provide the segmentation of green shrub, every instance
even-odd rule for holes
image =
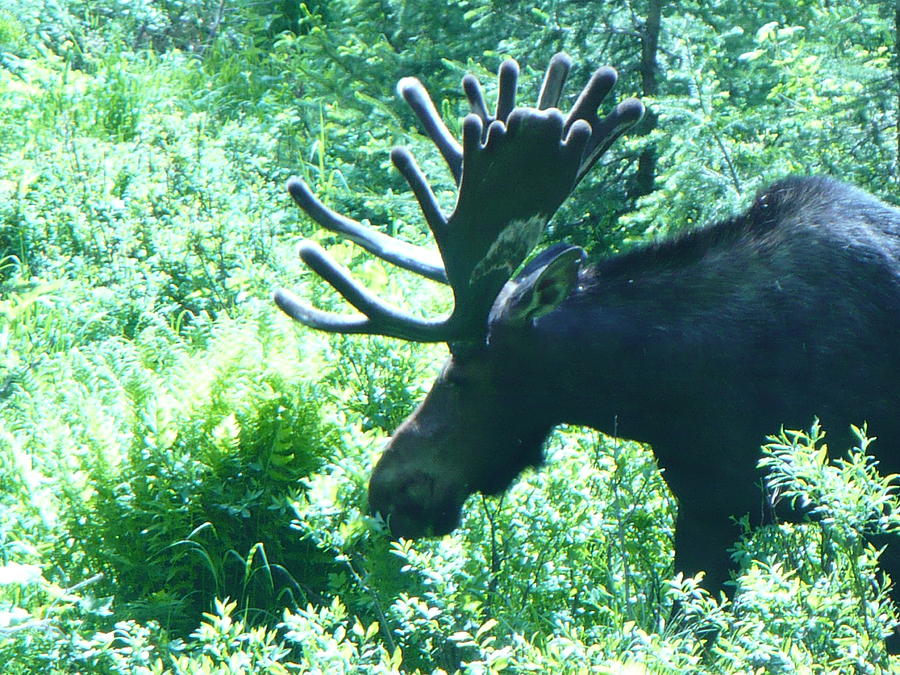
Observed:
[[[880,638],[895,620],[873,548],[859,534],[895,530],[893,485],[876,475],[861,446],[842,463],[826,463],[817,432],[779,437],[765,458],[779,494],[820,505],[812,523],[748,530],[734,550],[742,566],[733,600],[708,596],[696,578],[670,577],[673,506],[649,449],[572,428],[554,437],[546,470],[527,473],[503,499],[471,499],[461,531],[440,541],[391,543],[366,511],[365,483],[384,439],[420,398],[445,351],[382,339],[333,338],[291,329],[268,300],[273,285],[292,285],[325,309],[347,311],[342,300],[297,264],[295,241],[311,235],[378,293],[430,316],[447,310],[448,294],[392,271],[310,223],[290,203],[282,186],[289,173],[304,175],[328,204],[416,243],[430,243],[417,206],[386,157],[389,145],[411,143],[443,206],[452,208],[454,193],[442,162],[392,90],[398,77],[415,74],[427,84],[454,134],[465,108],[458,91],[461,73],[472,69],[491,92],[497,63],[509,53],[523,65],[521,91],[527,101],[551,53],[566,48],[578,62],[571,81],[584,82],[589,68],[607,62],[620,67],[622,96],[641,90],[635,38],[644,30],[639,7],[580,3],[394,2],[102,2],[0,0],[0,380],[0,662],[8,673],[412,672],[709,673],[754,672],[886,672],[900,670],[884,653]],[[595,254],[733,212],[761,182],[786,172],[834,172],[893,200],[885,168],[896,164],[891,7],[850,1],[839,3],[683,3],[664,12],[655,110],[662,126],[649,136],[624,139],[563,209],[549,235],[593,248]],[[635,201],[633,175],[638,155],[656,149],[656,191]]]
[[[314,389],[301,385],[286,334],[278,332],[283,324],[264,319],[255,326],[222,321],[212,326],[207,343],[199,350],[184,350],[175,344],[168,369],[148,371],[146,366],[161,358],[164,336],[149,328],[130,345],[110,343],[91,355],[89,374],[103,364],[132,407],[122,413],[130,425],[121,431],[127,454],[119,459],[112,451],[85,458],[87,503],[72,493],[69,516],[71,534],[89,554],[86,563],[91,569],[109,569],[119,601],[144,606],[149,616],[190,627],[199,608],[208,607],[213,595],[240,597],[243,606],[266,607],[275,595],[286,590],[301,600],[309,583],[316,586],[322,559],[296,539],[288,529],[288,498],[296,493],[298,482],[331,453],[336,437],[323,422]]]

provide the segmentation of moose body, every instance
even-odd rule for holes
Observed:
[[[749,515],[753,524],[769,522],[772,516],[757,467],[761,442],[780,427],[805,428],[818,415],[834,449],[850,447],[850,424],[867,424],[882,439],[876,443],[881,471],[900,472],[900,212],[848,186],[823,178],[792,178],[774,184],[740,217],[608,259],[581,272],[572,293],[553,311],[524,326],[496,319],[482,348],[452,357],[422,405],[395,433],[371,480],[370,498],[373,510],[390,516],[391,528],[403,535],[443,534],[456,528],[463,499],[471,492],[497,493],[505,489],[524,467],[541,463],[543,441],[557,423],[578,424],[650,444],[678,505],[674,566],[687,574],[705,570],[707,588],[720,589],[731,568],[728,552],[738,533],[731,516]],[[784,510],[776,515],[782,520],[797,515]]]
[[[474,112],[464,121],[462,146],[450,136],[420,84],[401,80],[400,90],[443,155],[461,190],[453,214],[445,218],[409,153],[396,149],[391,157],[412,188],[438,244],[441,258],[371,230],[326,208],[298,178],[288,185],[293,197],[318,223],[355,241],[383,259],[451,286],[456,303],[449,317],[436,321],[412,317],[372,296],[314,244],[303,244],[300,256],[362,313],[342,317],[312,308],[284,290],[275,294],[280,308],[301,322],[331,332],[373,333],[421,341],[447,341],[452,355],[424,401],[393,435],[369,482],[369,503],[398,537],[448,534],[458,525],[464,501],[472,493],[503,492],[524,468],[541,464],[544,440],[558,423],[578,424],[650,444],[678,504],[675,540],[675,570],[691,574],[704,570],[706,587],[719,591],[732,570],[728,550],[738,535],[733,520],[747,515],[754,524],[798,517],[781,504],[774,509],[761,488],[760,445],[782,426],[805,429],[818,416],[834,448],[848,447],[851,427],[867,421],[883,472],[900,472],[900,211],[858,190],[827,178],[787,178],[762,191],[743,215],[586,266],[581,249],[561,243],[542,252],[515,274],[554,211],[614,140],[643,114],[640,102],[627,99],[601,120],[595,111],[616,80],[611,68],[597,71],[565,118],[555,107],[571,63],[559,54],[549,66],[536,109],[514,107],[517,67],[509,61],[501,66],[496,117],[488,115],[478,83],[467,77],[462,84]],[[900,552],[896,545],[882,554],[882,565],[900,582]]]

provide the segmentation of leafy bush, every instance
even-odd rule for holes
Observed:
[[[321,561],[291,535],[287,527],[287,499],[296,492],[298,480],[315,469],[337,439],[320,418],[313,389],[301,385],[288,336],[266,317],[258,324],[220,322],[212,326],[203,349],[187,351],[166,329],[148,328],[129,345],[115,340],[82,352],[83,361],[57,368],[59,381],[80,381],[81,418],[67,420],[67,427],[91,430],[114,403],[101,399],[111,379],[125,401],[117,415],[121,423],[98,428],[99,438],[79,434],[83,479],[67,486],[63,502],[69,535],[86,555],[83,564],[94,570],[107,570],[120,601],[145,606],[142,612],[171,624],[197,615],[190,607],[206,607],[214,595],[240,597],[244,606],[266,607],[272,596],[286,589],[303,599],[305,584],[315,583]],[[112,430],[118,432],[114,444],[128,449],[123,456],[108,444]],[[105,381],[90,381],[102,372]],[[159,359],[170,361],[162,370]]]
[[[666,542],[645,540],[646,518],[671,520],[671,505],[650,456],[638,447],[572,432],[557,440],[552,471],[531,473],[502,500],[473,500],[461,532],[441,541],[386,545],[377,525],[361,514],[359,495],[368,453],[351,453],[309,480],[309,490],[295,506],[299,532],[336,561],[326,596],[302,609],[286,610],[276,630],[250,627],[234,602],[220,602],[188,640],[171,642],[154,623],[120,622],[109,631],[93,633],[78,628],[75,591],[65,595],[66,612],[37,623],[13,603],[6,614],[19,630],[0,635],[0,648],[15,651],[27,636],[40,637],[46,657],[93,664],[97,672],[395,672],[498,672],[502,670],[575,673],[588,666],[602,672],[877,672],[891,668],[880,639],[897,621],[877,571],[877,551],[842,539],[858,509],[843,507],[808,525],[770,527],[747,535],[736,549],[745,562],[734,600],[710,597],[693,578],[669,578]],[[786,432],[765,451],[774,485],[800,499],[815,487],[802,476],[823,472],[841,480],[843,494],[852,504],[865,504],[883,514],[897,505],[891,482],[878,478],[864,452],[866,440],[845,459],[829,464],[822,454],[820,431]],[[38,568],[9,566],[6,587],[26,588],[41,576]],[[76,640],[53,638],[51,627],[62,625],[83,635]],[[579,479],[583,492],[559,492]],[[674,600],[680,608],[671,617],[666,607]],[[596,451],[586,466],[583,451]]]
[[[453,188],[430,143],[414,135],[415,117],[392,97],[396,78],[414,74],[427,83],[454,133],[464,110],[458,87],[462,71],[473,70],[491,91],[494,69],[506,54],[520,58],[524,101],[552,52],[567,49],[578,64],[571,81],[580,84],[603,61],[619,67],[621,96],[642,90],[643,5],[541,2],[251,2],[0,1],[0,396],[0,658],[9,673],[490,672],[888,672],[899,667],[884,654],[881,637],[896,622],[874,548],[860,534],[896,531],[893,479],[876,476],[863,436],[845,460],[828,462],[818,430],[779,435],[763,460],[780,498],[818,505],[812,523],[748,530],[734,550],[742,566],[733,599],[709,596],[696,578],[670,577],[673,505],[648,448],[575,429],[563,430],[550,444],[550,468],[526,475],[503,499],[471,499],[462,530],[440,541],[390,543],[366,510],[365,483],[384,438],[416,403],[443,355],[443,347],[402,346],[388,339],[327,338],[294,330],[270,306],[271,287],[292,284],[326,310],[341,307],[328,287],[301,270],[294,252],[299,237],[315,237],[376,292],[431,316],[447,309],[447,294],[385,268],[299,216],[284,193],[283,181],[293,171],[307,178],[327,203],[416,243],[425,243],[427,231],[402,179],[388,169],[387,150],[394,143],[412,144],[444,207],[452,208]],[[549,234],[603,254],[655,235],[731,214],[763,182],[787,172],[833,172],[895,201],[897,103],[890,8],[882,3],[719,2],[666,4],[659,56],[658,129],[621,143],[564,208]],[[636,159],[652,149],[657,160],[656,190],[641,196],[634,179]]]

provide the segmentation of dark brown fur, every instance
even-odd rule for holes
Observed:
[[[754,524],[766,523],[771,515],[760,491],[759,446],[782,426],[806,429],[817,415],[836,451],[848,448],[850,425],[866,423],[879,440],[872,446],[884,473],[900,470],[900,211],[846,185],[825,178],[789,178],[761,193],[745,215],[614,257],[582,272],[579,285],[557,309],[533,322],[511,322],[498,310],[485,344],[458,347],[422,405],[396,432],[371,478],[369,501],[399,535],[441,534],[456,528],[464,498],[474,492],[496,493],[506,488],[524,467],[541,462],[543,441],[557,423],[579,424],[651,444],[679,505],[675,550],[675,569],[688,573],[706,570],[706,586],[715,591],[727,580],[731,566],[727,551],[737,537],[732,518],[749,515]],[[900,582],[900,555],[896,542],[883,556],[883,566]]]

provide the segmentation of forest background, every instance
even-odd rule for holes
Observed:
[[[430,313],[447,306],[441,290],[388,269],[314,227],[290,202],[283,185],[290,174],[303,176],[327,203],[417,243],[428,243],[415,203],[387,161],[392,144],[411,145],[446,204],[453,186],[393,88],[399,77],[415,75],[425,83],[456,133],[463,114],[459,78],[470,70],[493,92],[495,67],[509,55],[522,65],[521,97],[527,101],[552,53],[565,50],[574,58],[573,93],[597,65],[613,64],[622,75],[615,96],[638,95],[651,110],[640,127],[615,147],[558,214],[547,240],[567,240],[600,257],[735,213],[766,183],[789,174],[831,174],[900,205],[900,64],[897,43],[900,3],[848,0],[582,1],[362,0],[0,0],[0,662],[4,673],[572,672],[627,673],[872,673],[892,670],[881,639],[896,619],[872,550],[859,533],[897,530],[896,495],[865,454],[866,440],[829,464],[818,429],[776,435],[764,453],[784,494],[822,503],[816,524],[746,529],[733,554],[742,563],[735,599],[709,597],[692,578],[673,577],[670,560],[674,505],[647,447],[580,429],[560,429],[549,443],[547,468],[526,474],[503,499],[471,498],[461,530],[441,540],[391,542],[365,509],[366,477],[387,436],[422,397],[445,349],[378,338],[327,337],[291,324],[270,302],[274,287],[295,287],[326,309],[341,306],[296,260],[298,240],[316,238],[378,293]]]

